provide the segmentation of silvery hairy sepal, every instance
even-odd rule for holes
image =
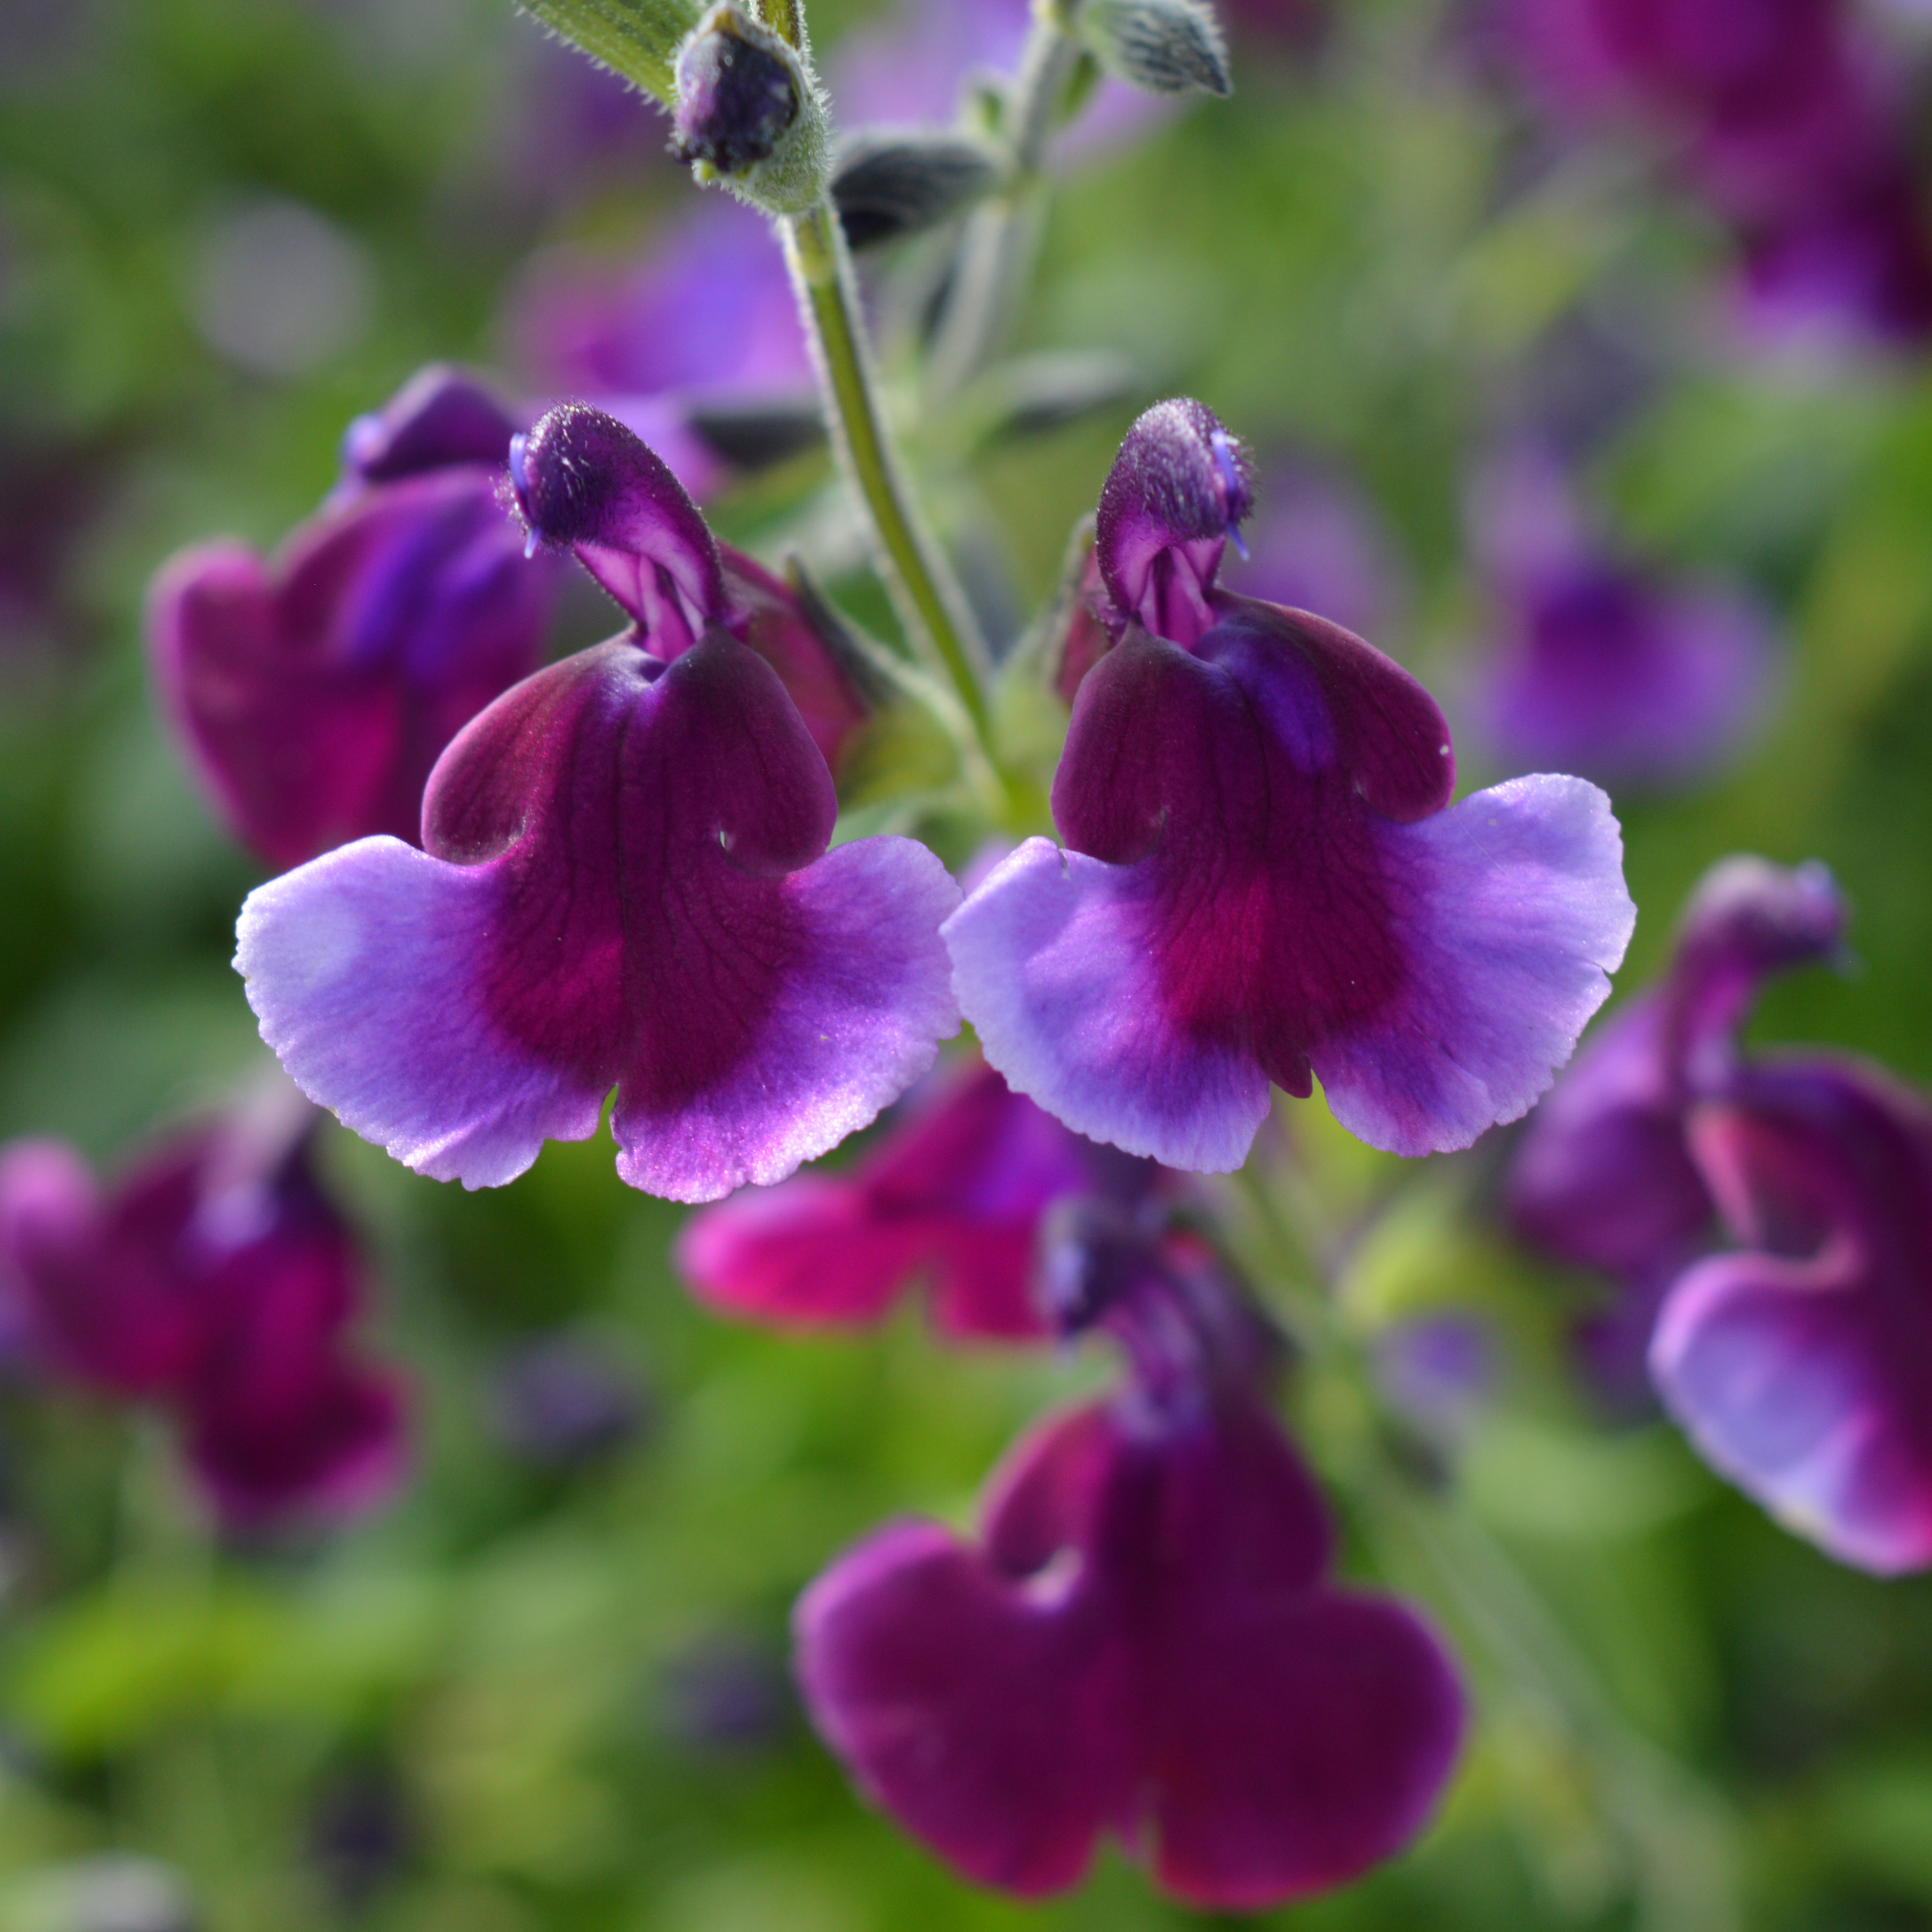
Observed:
[[[1000,155],[988,142],[944,130],[865,130],[842,142],[830,190],[849,244],[855,250],[904,238],[940,224],[1000,186],[1004,172]]]
[[[674,152],[702,182],[717,182],[753,206],[775,214],[801,214],[816,206],[825,194],[830,175],[829,116],[823,93],[805,56],[728,0],[719,0],[704,14],[676,53]]]
[[[674,66],[680,46],[692,31],[701,10],[696,0],[519,0],[524,9],[544,25],[668,106],[677,92]]]
[[[1076,19],[1078,32],[1106,71],[1144,90],[1167,94],[1197,92],[1224,97],[1232,92],[1232,83],[1223,38],[1214,14],[1204,0],[1084,0]]]

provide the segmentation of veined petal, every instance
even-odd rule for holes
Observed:
[[[374,841],[262,889],[244,908],[238,958],[267,1037],[304,1089],[412,1167],[472,1186],[500,1184],[529,1166],[543,1138],[586,1137],[612,1084],[626,1178],[679,1199],[710,1199],[748,1181],[772,1183],[868,1120],[932,1063],[938,1039],[958,1025],[936,927],[957,896],[938,860],[907,840],[862,840],[824,856],[836,811],[829,774],[772,671],[748,648],[718,631],[668,666],[622,643],[584,652],[528,680],[471,724],[439,764],[424,800],[424,857]]]

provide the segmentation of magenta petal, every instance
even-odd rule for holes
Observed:
[[[1240,1043],[1192,1034],[1172,1018],[1145,933],[1157,913],[1150,867],[1111,866],[1035,837],[1002,862],[943,927],[960,1004],[975,1028],[988,1060],[1014,1087],[1076,1132],[1185,1171],[1228,1172],[1240,1166],[1268,1108],[1268,1076]]]
[[[344,435],[343,464],[351,485],[390,482],[440,469],[466,464],[501,468],[512,437],[524,426],[486,387],[452,365],[436,363],[419,370],[381,410],[356,418]]]
[[[526,681],[471,724],[439,764],[424,800],[425,856],[370,841],[261,889],[244,909],[238,958],[265,1034],[304,1089],[412,1167],[473,1186],[499,1184],[524,1171],[544,1138],[584,1138],[614,1084],[620,1171],[636,1184],[683,1200],[713,1198],[746,1182],[773,1183],[867,1120],[932,1063],[938,1039],[958,1025],[937,928],[957,896],[939,862],[909,840],[866,839],[824,854],[836,807],[828,773],[772,672],[751,650],[716,631],[668,668],[624,644],[585,652]]]
[[[1517,779],[1468,798],[1445,812],[1378,835],[1403,898],[1408,973],[1400,992],[1380,1009],[1312,1047],[1310,1055],[1336,1119],[1368,1144],[1410,1156],[1467,1146],[1490,1126],[1520,1118],[1543,1093],[1610,990],[1608,975],[1622,962],[1636,914],[1623,883],[1621,836],[1604,794],[1580,778],[1540,776]]]
[[[1701,1108],[1691,1121],[1691,1144],[1728,1224],[1748,1251],[1706,1261],[1677,1283],[1660,1313],[1650,1358],[1660,1394],[1708,1460],[1739,1486],[1839,1560],[1886,1574],[1932,1564],[1932,1115],[1912,1096],[1869,1070],[1839,1062],[1788,1060],[1754,1070],[1735,1084],[1732,1099]]]
[[[506,884],[496,868],[450,866],[392,839],[374,837],[338,850],[256,890],[244,904],[238,926],[237,963],[266,1040],[305,1093],[406,1166],[439,1180],[461,1179],[468,1187],[501,1185],[527,1169],[545,1139],[584,1140],[595,1131],[610,1079],[543,1060],[491,1022],[483,978],[500,917]]]

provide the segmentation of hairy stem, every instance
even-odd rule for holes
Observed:
[[[992,758],[988,700],[988,656],[965,598],[913,502],[884,416],[842,232],[829,202],[782,224],[787,255],[812,349],[832,443],[845,475],[869,516],[880,575],[914,647],[929,658],[954,688],[982,752]]]

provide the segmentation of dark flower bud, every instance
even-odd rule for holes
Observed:
[[[1218,23],[1210,8],[1198,0],[1087,0],[1078,16],[1081,30],[1103,68],[1146,92],[1172,94],[1198,92],[1226,97],[1232,91],[1226,50]]]
[[[704,181],[717,181],[772,213],[800,213],[816,202],[824,188],[827,165],[824,118],[814,82],[797,54],[784,40],[726,0],[718,0],[683,44],[676,62],[677,98],[672,152]]]
[[[460,464],[500,466],[506,462],[510,438],[523,426],[484,386],[450,365],[436,364],[420,370],[381,409],[356,417],[344,434],[341,460],[346,482],[366,484],[388,482]]]
[[[844,143],[832,182],[832,192],[848,243],[856,250],[913,236],[946,221],[998,186],[1003,173],[998,155],[983,143],[953,132],[864,132]]]

